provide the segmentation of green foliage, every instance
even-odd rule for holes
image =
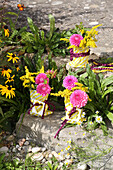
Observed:
[[[93,120],[95,117],[99,115],[100,116],[104,119],[103,120],[100,124],[101,124],[101,127],[105,135],[106,133],[107,135],[107,129],[104,121],[107,117],[112,123],[113,121],[112,105],[113,97],[113,75],[110,76],[106,78],[104,78],[103,74],[99,73],[100,74],[95,74],[90,68],[88,64],[86,67],[86,73],[82,74],[80,75],[82,76],[78,76],[78,80],[87,87],[88,87],[88,94],[91,101],[88,101],[87,105],[84,108],[86,112],[86,116],[88,117],[88,124],[89,126],[89,122]],[[98,123],[94,121],[92,122],[95,123],[91,126],[94,128],[96,128],[98,125]],[[97,113],[96,115],[96,111],[99,111],[98,115]]]
[[[74,34],[80,34],[81,36],[81,31],[79,31],[83,29],[85,32],[89,29],[84,27],[82,22],[81,21],[79,25],[75,25],[75,28],[73,29],[69,29],[69,30],[64,32],[65,39],[66,38],[67,38]],[[85,33],[82,35],[84,38]]]
[[[58,170],[58,166],[59,164],[57,160],[54,156],[51,159],[52,164],[51,162],[50,164],[49,160],[47,164],[45,164],[43,163],[42,165],[41,163],[36,161],[31,161],[33,160],[29,157],[25,159],[25,162],[21,161],[17,160],[19,159],[14,159],[12,160],[11,158],[7,159],[5,158],[5,154],[2,154],[0,157],[0,168],[4,170],[21,170],[19,169],[25,170],[23,169],[32,170]],[[65,170],[66,166],[64,164],[62,168]]]
[[[28,24],[32,33],[24,32],[22,36],[25,44],[25,47],[24,47],[28,53],[32,52],[40,54],[40,56],[44,53],[42,52],[50,53],[51,51],[53,55],[56,56],[60,55],[65,56],[67,51],[61,48],[65,47],[65,43],[62,42],[61,43],[60,38],[64,37],[64,32],[57,32],[57,29],[55,27],[55,20],[53,16],[51,15],[49,15],[50,27],[50,31],[48,32],[44,32],[43,30],[39,30],[37,26],[35,26],[31,18],[27,17]]]
[[[3,84],[1,85],[6,86],[6,83],[5,83],[7,79],[1,75],[1,72],[4,67],[5,66],[6,66],[12,70],[11,76],[15,75],[14,80],[15,81],[9,82],[7,84],[9,87],[11,84],[14,89],[15,87],[15,97],[14,97],[10,99],[5,97],[7,96],[3,95],[3,97],[0,92],[0,131],[4,129],[5,130],[12,131],[14,129],[15,125],[19,118],[22,113],[26,112],[26,111],[29,107],[30,103],[29,98],[29,93],[28,89],[25,89],[22,85],[22,81],[21,83],[20,76],[22,76],[24,73],[23,67],[22,65],[18,66],[20,69],[18,72],[16,69],[15,64],[14,64],[10,61],[9,63],[7,60],[6,53],[4,52],[2,52],[0,60],[0,84]],[[11,50],[9,51],[13,53],[15,50],[16,49]],[[18,51],[17,48],[16,51]],[[21,58],[20,59],[21,61]]]

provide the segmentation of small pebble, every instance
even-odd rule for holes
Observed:
[[[48,157],[48,158],[52,158],[54,156],[50,153]]]
[[[25,141],[24,145],[29,145],[29,141]]]
[[[45,163],[46,161],[46,159],[45,158],[40,162]]]
[[[16,153],[15,152],[17,151],[15,147],[12,149],[12,152]]]
[[[16,145],[17,150],[20,146],[18,145]]]
[[[78,169],[79,170],[87,170],[87,164],[85,164],[79,163],[77,167]]]
[[[5,153],[9,152],[8,151],[8,147],[4,146],[0,148],[0,152]]]
[[[86,6],[88,7],[84,7],[85,10],[89,9],[91,7]]]
[[[23,148],[21,149],[23,149],[25,153],[30,152],[32,152],[32,148],[29,144],[28,146],[23,146]]]
[[[20,148],[19,146],[18,151],[21,151],[21,147]]]
[[[12,135],[11,135],[7,137],[6,140],[7,141],[13,141],[14,140],[14,136]]]
[[[41,147],[33,147],[32,150],[33,154],[34,153],[41,151]]]
[[[24,138],[22,139],[21,139],[18,141],[19,145],[19,146],[23,146],[24,142],[25,144],[26,139]]]
[[[90,22],[89,25],[93,26],[98,25],[98,22],[94,21],[96,22]]]
[[[42,153],[38,153],[34,155],[31,157],[32,160],[39,161],[43,160],[44,157]]]
[[[45,152],[47,149],[44,147],[42,147],[41,150],[43,152]]]

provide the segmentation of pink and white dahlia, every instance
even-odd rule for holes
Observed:
[[[69,40],[71,45],[79,46],[79,45],[81,41],[82,39],[83,41],[83,37],[81,35],[77,34],[73,34],[70,38]]]
[[[45,73],[41,73],[37,75],[35,79],[35,84],[45,83],[44,82],[44,80],[47,80],[47,85],[49,83],[49,79]]]
[[[86,94],[87,93],[81,90],[76,90],[71,94],[70,99],[70,101],[74,107],[80,108],[86,105],[88,100],[88,95]]]
[[[75,87],[76,85],[73,83],[78,82],[78,81],[76,77],[72,75],[68,75],[68,77],[67,75],[63,81],[63,86],[68,89],[71,90],[71,88]]]
[[[47,95],[48,94],[50,94],[51,89],[49,85],[48,84],[40,83],[41,84],[37,85],[36,89],[37,93],[41,94],[43,97]]]

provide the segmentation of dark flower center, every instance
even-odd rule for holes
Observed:
[[[8,26],[6,25],[3,27],[6,29],[8,29]]]
[[[8,66],[7,68],[5,65],[4,70],[8,70]]]
[[[20,40],[21,38],[21,36],[16,37]]]
[[[13,54],[12,56],[14,59],[15,55],[15,54]]]
[[[8,79],[11,80],[11,77]]]
[[[16,69],[18,66],[19,65],[15,65]]]
[[[20,31],[20,28],[18,28],[17,31]]]
[[[11,87],[8,87],[8,90],[11,90]]]

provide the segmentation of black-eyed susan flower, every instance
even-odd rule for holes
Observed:
[[[8,86],[7,84],[6,86],[0,85],[1,90],[0,91],[2,95],[5,95],[6,93],[6,99],[8,96],[10,100],[11,96],[12,98],[15,97],[15,91],[14,93],[15,88],[12,88],[12,85]]]
[[[15,65],[15,67],[17,71],[17,73],[20,69],[18,65]]]
[[[5,83],[6,85],[9,81],[9,83],[15,80],[13,78],[16,76],[14,75],[11,77],[7,77],[7,81],[6,79]]]
[[[9,54],[5,57],[9,57],[8,61],[11,61],[12,59],[13,63],[18,62],[19,58],[15,56],[17,55],[12,53],[11,53],[7,53]]]
[[[5,78],[5,76],[10,77],[10,73],[13,71],[6,66],[2,69],[1,73],[2,72],[1,76],[2,74]]]
[[[9,30],[7,25],[5,25],[4,28],[5,36],[9,37]]]

